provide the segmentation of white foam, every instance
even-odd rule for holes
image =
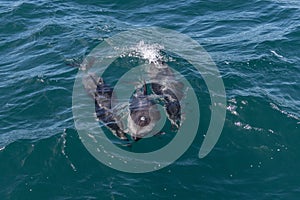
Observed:
[[[143,41],[140,41],[136,46],[131,49],[137,54],[135,55],[137,55],[146,60],[150,63],[152,63],[150,62],[156,63],[159,61],[163,60],[163,56],[160,54],[160,50],[161,50],[165,48],[163,46],[156,43],[152,44],[147,44]],[[132,55],[134,55],[133,53]]]
[[[275,56],[279,58],[283,58],[283,56],[277,53],[277,52],[273,50],[269,51],[275,55]]]

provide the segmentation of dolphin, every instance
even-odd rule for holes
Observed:
[[[105,84],[103,79],[95,74],[91,73],[87,73],[83,78],[83,81],[82,81],[85,89],[90,96],[95,100],[95,107],[96,117],[108,127],[114,135],[122,140],[128,141],[126,134],[121,128],[118,124],[118,120],[114,113],[111,105],[111,101],[113,92],[112,88],[106,84]]]
[[[183,83],[176,79],[176,78],[173,72],[170,68],[165,62],[161,61],[157,62],[152,62],[150,67],[149,74],[152,79],[151,87],[153,92],[157,95],[161,96],[164,100],[165,105],[165,109],[169,119],[170,120],[172,125],[177,127],[177,129],[180,125],[181,119],[181,108],[180,101],[183,97],[184,96],[183,91]]]
[[[161,118],[160,113],[155,104],[154,100],[151,96],[147,94],[147,86],[144,82],[142,89],[138,89],[131,99],[129,104],[129,108],[130,114],[128,118],[128,129],[132,136],[132,139],[136,141],[150,134],[152,133],[150,132],[154,129],[156,122]]]

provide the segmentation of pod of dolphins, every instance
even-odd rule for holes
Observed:
[[[113,88],[106,84],[103,78],[99,77],[95,74],[89,73],[83,78],[83,85],[86,91],[95,102],[95,110],[97,119],[103,123],[115,136],[124,141],[130,141],[128,135],[131,135],[131,139],[135,141],[139,140],[151,132],[157,122],[160,118],[160,114],[155,103],[159,98],[159,102],[162,102],[164,108],[167,116],[171,123],[173,128],[179,128],[182,118],[180,101],[183,97],[183,84],[178,80],[176,78],[173,72],[167,64],[161,61],[149,63],[148,75],[151,77],[152,82],[150,84],[151,91],[148,90],[145,82],[142,87],[137,89],[129,101],[129,107],[128,111],[129,113],[127,121],[127,129],[123,128],[119,121],[120,116],[115,112],[115,108],[112,107],[113,92]]]

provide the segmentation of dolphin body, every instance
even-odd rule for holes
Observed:
[[[118,121],[112,109],[111,102],[113,91],[111,87],[104,83],[103,79],[94,74],[89,73],[84,78],[83,76],[83,81],[82,81],[85,89],[90,96],[94,99],[95,103],[95,110],[97,119],[98,119],[104,123],[106,127],[107,127],[111,130],[113,134],[122,140],[129,140],[126,136],[126,134],[117,123]]]
[[[181,108],[180,101],[183,97],[183,83],[176,79],[176,78],[172,70],[162,61],[158,61],[156,62],[152,62],[150,68],[149,72],[148,72],[153,81],[151,84],[152,91],[157,95],[162,96],[164,100],[165,105],[165,109],[169,119],[170,120],[172,125],[177,127],[177,129],[180,125],[181,119]]]
[[[141,92],[138,88],[137,93],[135,93],[130,101],[129,108],[130,112],[130,116],[128,118],[128,128],[131,133],[134,140],[138,140],[142,138],[151,134],[151,132],[154,128],[156,123],[160,118],[160,114],[155,104],[154,100],[151,96],[147,94],[147,85],[144,83],[143,87]]]

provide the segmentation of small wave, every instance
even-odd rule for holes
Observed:
[[[239,97],[235,97],[237,98],[232,98],[228,100],[228,104],[227,109],[231,115],[230,117],[234,126],[241,128],[248,131],[255,131],[268,134],[278,135],[280,131],[277,126],[273,126],[272,120],[261,117],[255,118],[249,117],[257,114],[252,112],[254,108],[259,112],[269,113],[269,115],[273,115],[266,109],[267,104],[264,103],[261,99],[261,97],[253,98],[247,97],[247,101],[246,99]],[[298,119],[297,117],[284,111],[279,109],[274,103],[270,103],[272,109],[279,111],[289,117],[294,119]]]
[[[274,50],[270,50],[270,52],[274,54],[276,57],[281,58],[285,58],[283,56],[279,54],[275,51]]]
[[[295,115],[288,112],[279,108],[278,106],[273,103],[270,103],[271,108],[278,111],[283,114],[290,118],[294,119],[298,121],[299,121],[299,122],[296,123],[300,123],[300,120],[300,118]]]

